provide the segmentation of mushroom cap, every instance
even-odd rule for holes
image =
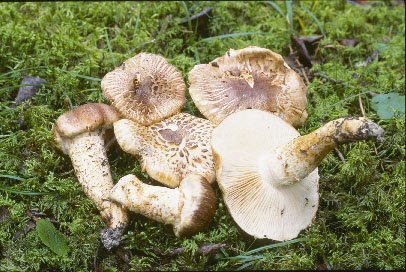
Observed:
[[[180,182],[179,188],[182,192],[184,197],[180,222],[174,226],[174,232],[177,237],[182,237],[194,234],[208,227],[214,216],[216,205],[216,196],[213,189],[205,178],[200,175],[194,174],[189,174]]]
[[[301,126],[307,118],[306,108],[307,104],[306,94],[307,89],[299,75],[284,62],[282,56],[267,49],[252,46],[239,50],[229,49],[224,56],[217,58],[210,63],[197,65],[189,72],[188,77],[190,84],[189,92],[196,106],[205,117],[218,125],[226,116],[235,112],[246,109],[258,109],[271,112],[296,127]]]
[[[188,174],[193,172],[201,175],[211,183],[215,180],[214,162],[210,145],[210,140],[214,125],[208,120],[196,117],[186,113],[180,113],[169,118],[147,127],[141,125],[127,119],[122,119],[114,123],[114,131],[119,145],[124,151],[134,155],[138,158],[143,171],[147,172],[149,176],[171,188],[177,187],[182,179]]]
[[[275,151],[277,147],[285,144],[300,135],[293,127],[281,119],[267,112],[256,110],[246,110],[232,114],[222,121],[219,126],[214,129],[211,142],[216,165],[216,174],[218,183],[229,211],[236,223],[246,232],[256,238],[266,238],[281,241],[296,238],[300,231],[310,225],[316,213],[318,206],[318,182],[319,178],[317,168],[301,181],[285,185],[277,185],[271,181],[277,173],[280,167]]]
[[[119,113],[112,107],[108,105],[100,103],[89,103],[77,107],[65,113],[58,117],[52,129],[53,137],[57,148],[61,149],[65,154],[69,154],[66,150],[64,138],[72,138],[86,131],[94,131],[97,129],[111,129],[114,122],[120,119]],[[104,137],[109,137],[112,135],[105,134],[104,131],[102,133]]]
[[[151,125],[179,112],[185,103],[185,94],[186,86],[180,72],[162,57],[154,54],[146,53],[140,53],[124,62],[114,70],[106,74],[102,80],[101,87],[104,97],[126,118],[144,125]]]

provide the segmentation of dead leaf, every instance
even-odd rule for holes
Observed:
[[[14,108],[21,104],[25,101],[31,99],[32,96],[36,94],[36,93],[40,88],[42,86],[38,86],[42,84],[47,84],[47,82],[43,79],[35,77],[32,77],[24,75],[24,77],[20,84],[20,85],[24,85],[37,84],[33,86],[24,86],[20,87],[17,96],[15,100],[15,104],[12,105]]]

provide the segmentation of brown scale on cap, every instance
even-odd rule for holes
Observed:
[[[306,94],[307,88],[298,74],[291,69],[284,61],[282,56],[267,49],[252,46],[244,49],[238,50],[230,49],[225,55],[216,59],[209,64],[196,65],[188,75],[190,86],[189,90],[191,97],[202,114],[217,125],[227,116],[238,111],[248,109],[258,109],[271,112],[297,128],[301,126],[307,118],[306,108],[307,104]]]
[[[151,125],[179,112],[185,103],[185,93],[186,87],[181,74],[177,69],[166,61],[163,57],[148,53],[140,53],[126,61],[114,70],[106,74],[101,83],[101,87],[105,98],[126,118],[144,125]]]
[[[169,118],[150,126],[146,127],[138,124],[127,119],[123,119],[114,123],[114,131],[119,145],[124,151],[134,155],[138,158],[141,166],[152,178],[172,188],[177,187],[182,179],[188,174],[194,172],[200,174],[211,183],[215,181],[214,163],[210,143],[211,133],[214,128],[214,124],[205,119],[195,117],[187,113],[180,113]]]
[[[112,134],[113,122],[119,120],[120,116],[118,112],[110,106],[103,104],[95,103],[82,105],[61,115],[56,121],[52,129],[53,137],[57,148],[61,149],[64,153],[70,156],[78,180],[87,197],[93,201],[100,212],[103,219],[109,227],[102,232],[102,242],[107,249],[111,249],[114,246],[118,245],[122,233],[128,222],[127,211],[119,205],[113,202],[108,200],[109,191],[114,186],[107,157],[105,142],[112,138]]]

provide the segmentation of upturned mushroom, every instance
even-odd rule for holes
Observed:
[[[59,116],[52,129],[53,138],[57,147],[70,157],[78,180],[87,197],[93,201],[100,212],[103,219],[109,227],[102,231],[101,238],[104,245],[108,250],[117,245],[122,234],[128,222],[127,212],[126,209],[108,199],[110,190],[114,186],[106,153],[105,143],[114,137],[112,132],[113,122],[119,120],[120,116],[118,112],[108,105],[98,103],[82,105]]]
[[[149,185],[142,182],[135,176],[130,174],[121,178],[111,191],[110,198],[126,207],[130,210],[159,222],[173,225],[173,229],[176,236],[180,238],[194,234],[207,228],[214,216],[216,204],[216,197],[213,189],[204,177],[196,174],[189,174],[182,180],[178,188],[170,189],[165,187]]]
[[[143,125],[150,125],[160,121],[170,116],[180,112],[185,102],[185,94],[186,86],[180,72],[173,66],[166,61],[163,57],[148,53],[140,53],[124,62],[114,70],[106,74],[102,80],[101,87],[104,97],[120,112],[123,117],[139,123]]]
[[[270,113],[258,110],[246,110],[229,115],[219,126],[214,129],[211,142],[216,165],[216,171],[217,181],[222,192],[226,206],[237,224],[246,232],[256,238],[266,238],[281,241],[293,239],[298,235],[300,231],[310,225],[315,216],[319,204],[318,185],[319,177],[317,167],[328,152],[341,144],[363,140],[383,140],[384,130],[376,124],[362,117],[350,117],[338,119],[330,122],[309,134],[302,136],[290,125],[281,119]]]
[[[125,152],[135,155],[139,161],[143,171],[146,171],[150,177],[172,188],[177,187],[182,179],[189,173],[196,173],[201,175],[211,183],[215,181],[215,175],[214,162],[210,145],[211,134],[214,126],[210,121],[202,118],[195,117],[187,113],[180,113],[150,126],[146,127],[127,119],[122,119],[114,123],[114,132],[118,143]]]
[[[268,49],[252,46],[239,50],[229,49],[224,56],[217,58],[208,64],[198,64],[188,73],[188,80],[190,84],[189,92],[196,106],[205,117],[217,125],[226,117],[235,112],[247,109],[257,109],[273,113],[295,127],[301,126],[307,118],[306,108],[307,104],[306,93],[307,89],[299,75],[286,64],[281,55],[275,53]]]

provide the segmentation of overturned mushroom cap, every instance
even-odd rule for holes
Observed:
[[[306,94],[307,89],[299,75],[284,62],[282,56],[267,49],[251,46],[245,49],[237,50],[229,49],[225,55],[214,60],[210,64],[198,64],[189,72],[188,79],[190,83],[189,93],[197,107],[204,116],[216,124],[220,123],[226,116],[238,111],[248,109],[258,109],[271,112],[297,128],[301,126],[307,118],[306,108],[307,104]]]
[[[141,125],[127,119],[122,119],[114,123],[114,130],[119,146],[126,152],[135,155],[139,161],[143,171],[146,171],[150,177],[172,188],[177,187],[182,179],[189,173],[196,173],[201,175],[211,183],[215,180],[214,162],[210,145],[211,134],[214,126],[210,121],[202,118],[195,117],[187,113],[180,113],[167,119],[147,127]]]
[[[98,103],[82,105],[61,115],[56,121],[52,129],[53,137],[57,148],[61,149],[64,153],[70,156],[76,175],[81,186],[86,195],[93,201],[100,212],[103,219],[109,227],[103,230],[101,236],[104,246],[109,249],[118,244],[122,233],[128,222],[127,211],[118,204],[108,200],[108,196],[111,189],[114,185],[106,152],[106,142],[113,137],[113,122],[119,120],[120,116],[118,112],[110,106]]]
[[[105,98],[121,113],[123,117],[134,121],[144,125],[150,125],[179,112],[185,103],[185,94],[186,86],[180,73],[177,69],[166,61],[163,57],[148,53],[140,53],[124,62],[114,70],[106,74],[101,83],[101,87]]]
[[[230,115],[218,126],[213,130],[212,141],[213,154],[216,162],[216,171],[217,181],[222,192],[224,200],[235,222],[247,233],[257,238],[267,238],[280,241],[296,238],[300,231],[310,225],[315,216],[319,204],[318,187],[319,177],[317,167],[328,152],[333,149],[339,144],[362,140],[381,140],[384,134],[384,130],[374,123],[362,117],[350,117],[338,119],[328,123],[308,135],[301,136],[294,128],[281,119],[267,112],[256,110],[245,110]]]
[[[216,201],[216,197],[214,191],[204,177],[196,174],[188,174],[181,182],[179,188],[171,189],[165,187],[149,185],[142,182],[134,175],[128,175],[120,179],[110,192],[110,198],[126,207],[130,210],[162,223],[167,224],[172,224],[176,236],[180,238],[186,236],[196,233],[208,227],[215,213]]]

